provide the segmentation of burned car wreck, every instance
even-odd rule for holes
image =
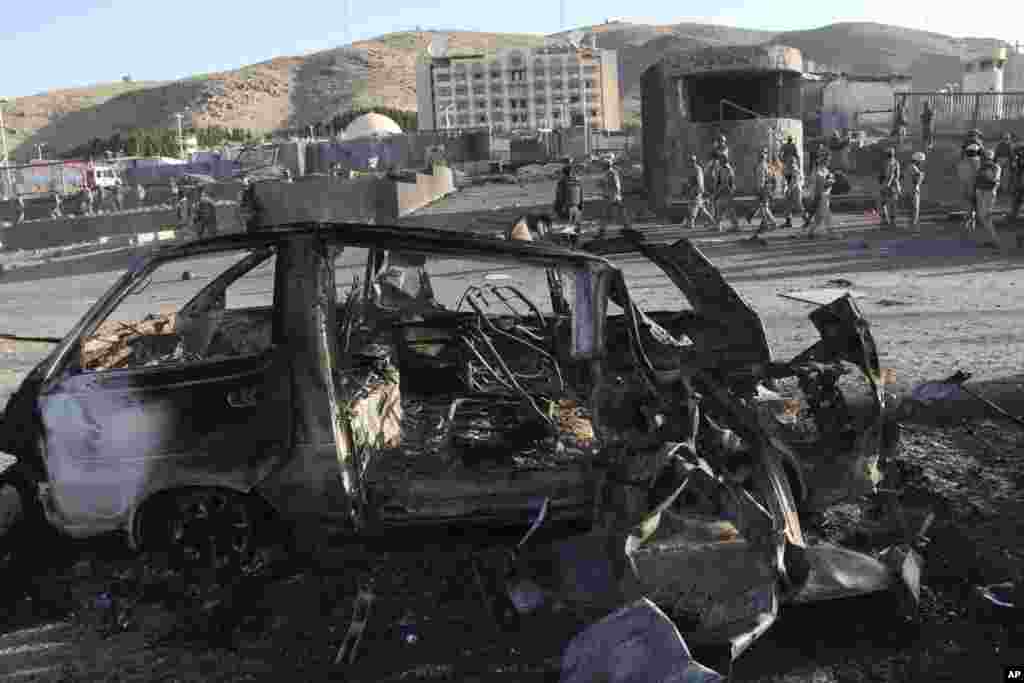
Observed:
[[[0,448],[17,462],[0,475],[0,493],[19,502],[4,524],[10,529],[37,519],[73,538],[123,530],[136,548],[162,548],[182,563],[237,564],[261,542],[264,526],[286,522],[300,543],[321,544],[330,533],[357,535],[419,525],[502,524],[572,521],[577,532],[551,544],[522,544],[501,570],[494,597],[526,616],[545,604],[589,603],[602,613],[646,597],[675,620],[689,641],[728,643],[734,658],[771,626],[781,603],[805,602],[885,591],[914,604],[920,560],[905,546],[874,557],[806,539],[800,512],[870,491],[878,482],[879,460],[896,444],[875,348],[867,323],[848,296],[811,313],[822,340],[790,361],[773,361],[761,321],[692,243],[652,244],[637,238],[633,248],[669,276],[691,308],[645,312],[633,301],[623,272],[607,259],[586,251],[430,230],[319,221],[287,224],[158,249],[123,275],[23,382],[4,412]],[[853,367],[861,376],[869,398],[861,407],[845,400],[837,379]],[[804,399],[785,398],[769,387],[787,378],[797,382]],[[811,429],[797,432],[785,417],[806,414]],[[550,598],[522,607],[523,590]]]

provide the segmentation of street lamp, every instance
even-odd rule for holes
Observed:
[[[11,177],[10,173],[8,151],[6,133],[6,127],[4,122],[3,113],[8,101],[6,98],[0,98],[0,141],[2,141],[3,160],[4,164],[6,179],[4,194],[5,200],[9,199],[9,195],[11,188]]]

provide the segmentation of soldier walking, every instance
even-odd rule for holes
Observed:
[[[977,197],[975,184],[977,173],[980,167],[983,150],[979,131],[970,131],[962,147],[961,159],[958,164],[958,176],[961,184],[962,196],[965,203],[965,213],[964,228],[969,232],[973,232],[976,226],[977,208]]]
[[[688,190],[690,205],[690,213],[687,228],[696,228],[697,220],[701,216],[705,217],[709,225],[715,225],[716,221],[705,205],[705,173],[696,155],[690,155],[691,172]]]
[[[1019,142],[1014,149],[1011,165],[1012,173],[1012,179],[1011,183],[1012,191],[1012,203],[1010,211],[1007,216],[1007,221],[1016,220],[1019,214],[1020,209],[1024,200],[1024,143]]]
[[[95,192],[92,186],[86,186],[83,195],[83,213],[88,216],[94,215],[95,211]]]
[[[894,226],[896,221],[897,202],[901,192],[901,169],[894,148],[888,148],[887,157],[879,177],[880,183],[880,213],[882,225]]]
[[[54,206],[51,212],[51,218],[55,219],[63,217],[62,206],[62,194],[57,190],[54,194]]]
[[[124,192],[122,183],[118,179],[112,191],[112,199],[114,206],[115,212],[121,212],[123,209]]]
[[[780,157],[784,167],[789,168],[791,161],[795,159],[798,166],[800,166],[801,172],[801,176],[803,170],[800,164],[801,156],[792,136],[787,136],[785,143],[781,146],[780,153]]]
[[[715,214],[717,227],[719,232],[724,232],[722,225],[722,219],[728,219],[731,223],[730,232],[738,232],[740,227],[734,202],[734,198],[736,186],[735,179],[735,171],[730,161],[725,160],[718,169],[715,185],[716,189],[715,202],[716,210]]]
[[[21,194],[17,194],[16,201],[16,209],[15,224],[19,224],[25,221],[25,204],[23,196]]]
[[[146,191],[144,186],[139,182],[136,186],[136,194],[139,208],[141,208],[144,204],[146,197]]]
[[[824,161],[817,164],[813,181],[813,203],[814,207],[812,221],[807,235],[808,239],[813,239],[818,228],[822,228],[827,235],[831,235],[832,229],[832,217],[830,205],[831,190],[835,180],[834,176]]]
[[[749,225],[756,216],[761,215],[761,221],[758,228],[753,235],[756,236],[766,229],[772,230],[778,227],[776,220],[773,214],[771,205],[775,187],[775,177],[768,160],[768,149],[761,149],[760,157],[756,172],[757,192],[758,204],[754,211],[746,218]]]
[[[996,147],[994,157],[1001,170],[1001,181],[996,195],[1005,194],[1010,188],[1010,175],[1009,170],[1013,149],[1011,133],[1005,132]]]
[[[993,226],[992,213],[998,188],[1000,183],[1001,169],[995,162],[993,150],[989,149],[984,151],[984,159],[979,168],[976,178],[975,185],[977,212],[977,216],[982,225],[988,232],[991,241],[983,242],[982,246],[999,248],[1000,244],[998,234]]]
[[[798,156],[792,156],[787,159],[784,174],[784,190],[786,201],[786,219],[783,227],[789,228],[793,227],[792,220],[794,213],[803,217],[805,212],[803,201],[803,170]],[[803,227],[808,227],[806,217]]]
[[[583,202],[582,186],[573,172],[572,164],[567,164],[563,169],[563,174],[556,187],[556,195],[554,209],[555,214],[563,220],[568,220],[573,226],[578,226],[582,214]]]
[[[209,195],[206,187],[201,187],[198,192],[199,198],[194,211],[194,223],[196,227],[197,237],[200,239],[216,236],[218,232],[217,223],[216,207]]]
[[[922,144],[926,151],[931,151],[933,147],[933,133],[932,124],[933,126],[934,113],[929,102],[925,101],[920,115],[922,139]]]
[[[609,160],[606,163],[607,168],[604,178],[604,192],[607,203],[604,219],[598,235],[603,237],[614,213],[621,221],[621,225],[626,229],[631,228],[631,222],[626,208],[623,202],[622,185],[618,170],[614,165],[613,161]]]
[[[921,166],[925,160],[925,154],[921,152],[917,152],[912,155],[911,164],[907,176],[909,184],[909,194],[911,206],[911,214],[910,223],[913,228],[919,230],[920,228],[920,212],[921,190],[925,177],[925,173]]]

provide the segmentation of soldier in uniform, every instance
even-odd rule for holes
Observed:
[[[983,150],[979,131],[970,131],[962,147],[961,159],[958,163],[958,175],[961,186],[962,196],[965,206],[965,213],[964,228],[969,232],[973,232],[976,226],[977,210],[977,197],[975,184],[977,173],[980,167]]]
[[[716,222],[719,232],[723,232],[722,220],[727,218],[733,224],[729,232],[738,232],[740,228],[734,203],[734,198],[736,186],[735,171],[730,161],[726,160],[719,166],[715,183],[716,189],[715,201],[716,209]]]
[[[563,220],[567,220],[572,224],[578,226],[583,206],[583,198],[582,187],[578,179],[573,172],[572,164],[567,164],[563,169],[563,174],[557,183],[554,211],[557,216]]]
[[[1000,166],[1001,172],[1001,182],[998,190],[998,194],[1003,194],[1010,189],[1010,177],[1009,168],[1013,147],[1011,134],[1007,132],[1003,134],[1001,141],[997,145],[995,151],[995,162]]]
[[[990,241],[984,242],[982,246],[988,246],[998,248],[1000,244],[998,235],[992,222],[992,211],[994,207],[996,195],[1001,179],[1001,169],[994,159],[994,151],[990,149],[984,151],[984,157],[977,174],[975,183],[977,216],[982,225],[989,233]]]
[[[756,236],[766,229],[775,229],[779,226],[772,212],[772,200],[775,189],[775,176],[768,161],[768,149],[762,149],[756,171],[758,204],[754,211],[747,218],[747,223],[752,223],[753,219],[759,215],[761,216],[761,223],[753,235]]]
[[[124,202],[123,203],[124,195],[124,191],[123,186],[120,180],[118,180],[115,185],[112,192],[112,198],[115,210],[115,211],[120,212],[123,210]]]
[[[599,232],[600,237],[604,235],[613,214],[615,214],[620,218],[622,226],[626,229],[630,229],[631,223],[623,199],[621,178],[618,171],[615,167],[613,161],[609,160],[606,163],[606,172],[604,178],[604,192],[607,203],[605,217]]]
[[[15,224],[19,224],[25,221],[25,205],[23,196],[19,193],[16,198],[16,211]]]
[[[54,206],[51,212],[51,218],[55,219],[63,217],[62,206],[62,194],[58,191],[54,193]]]
[[[804,215],[803,194],[804,177],[799,157],[790,155],[786,162],[784,180],[784,189],[786,201],[786,218],[784,227],[788,228],[792,227],[792,220],[794,213],[798,215]]]
[[[704,216],[709,224],[713,225],[717,222],[708,210],[705,204],[705,173],[696,155],[690,155],[691,168],[690,181],[688,187],[688,193],[690,201],[690,216],[687,224],[687,228],[695,228],[699,217]]]
[[[1012,187],[1012,202],[1011,209],[1007,216],[1007,220],[1016,220],[1019,214],[1020,209],[1024,200],[1024,143],[1019,143],[1015,146],[1011,163]]]
[[[929,102],[925,101],[923,105],[922,111],[920,116],[921,122],[922,144],[927,151],[931,151],[933,144],[933,129],[932,129],[934,114]]]
[[[785,141],[780,150],[780,157],[785,167],[789,167],[791,160],[794,158],[799,166],[800,162],[800,153],[796,145],[792,136],[787,136]],[[801,175],[803,170],[801,166]]]
[[[146,191],[144,186],[140,182],[136,186],[136,194],[139,208],[143,206],[146,198]]]
[[[831,235],[831,221],[832,217],[830,203],[831,188],[834,183],[834,177],[827,164],[822,161],[817,164],[813,180],[813,221],[807,234],[808,239],[814,239],[817,228],[821,227],[827,235]]]
[[[915,229],[919,229],[920,223],[920,212],[921,190],[925,177],[924,171],[921,167],[925,160],[925,155],[921,152],[917,152],[912,155],[911,164],[907,176],[909,184],[909,192],[911,204],[911,216],[910,223]]]
[[[196,227],[197,237],[201,239],[214,236],[218,233],[217,224],[216,208],[205,187],[200,187],[198,192],[199,198],[195,208],[195,215],[194,222]]]
[[[887,157],[879,176],[880,186],[880,213],[882,225],[895,226],[898,199],[901,193],[901,169],[894,148],[888,148]]]

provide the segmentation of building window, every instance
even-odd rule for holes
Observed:
[[[525,109],[527,108],[527,100],[525,99],[521,99],[519,100],[520,104],[520,108]]]
[[[493,108],[499,109],[503,107],[503,101],[500,99],[493,99],[492,104]]]
[[[534,101],[537,107],[545,107],[547,103],[547,99],[541,96],[537,96]]]
[[[594,118],[598,116],[598,110],[596,109],[590,109],[590,115],[593,119]]]
[[[571,95],[568,101],[572,104],[578,104],[580,101],[580,96],[578,95]]]
[[[458,102],[456,105],[456,110],[459,111],[468,111],[469,107],[469,103],[467,102]]]
[[[586,80],[584,81],[586,89],[590,90],[594,88],[594,82],[591,80]]]
[[[556,90],[560,91],[563,87],[563,82],[559,80],[557,81],[551,81],[550,86],[550,90]]]
[[[473,79],[476,80],[482,80],[484,76],[485,75],[481,72],[474,72],[473,75]]]
[[[483,114],[478,117],[478,122],[482,124],[487,124],[488,120],[487,114]]]
[[[468,90],[466,86],[456,86],[455,91],[455,96],[465,96],[468,94]]]
[[[560,111],[556,109],[552,111],[552,118],[558,120],[556,119],[560,119],[561,115]]]
[[[500,80],[501,78],[501,73],[500,71],[492,70],[490,73],[490,78],[493,80]]]
[[[446,83],[451,81],[451,77],[450,74],[436,74],[435,78],[437,82],[442,83]]]
[[[451,87],[437,87],[437,93],[439,97],[450,97],[452,93]]]
[[[482,109],[486,109],[487,105],[487,101],[485,100],[477,100],[476,104],[477,108]]]
[[[495,83],[490,86],[491,93],[503,93],[504,89],[501,83]]]
[[[477,86],[473,87],[472,91],[474,95],[482,95],[486,94],[486,88],[481,86],[477,87],[475,87]]]

